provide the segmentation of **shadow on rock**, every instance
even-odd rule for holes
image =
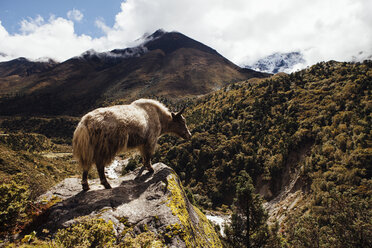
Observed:
[[[123,177],[123,180],[119,186],[111,189],[93,190],[86,192],[82,191],[66,199],[50,208],[46,213],[33,223],[33,230],[37,229],[41,230],[47,228],[52,234],[58,229],[62,227],[67,226],[73,223],[74,219],[83,216],[99,214],[100,211],[105,210],[113,210],[122,205],[127,204],[137,199],[147,190],[150,195],[146,197],[152,199],[158,194],[159,183],[167,183],[166,179],[168,175],[174,172],[170,167],[160,167],[153,173],[146,173],[142,175],[143,170],[132,172],[132,174],[137,174],[137,176],[132,179],[126,179],[127,176]],[[149,188],[154,187],[153,191]],[[38,225],[38,229],[34,227]],[[161,194],[164,195],[165,191]]]

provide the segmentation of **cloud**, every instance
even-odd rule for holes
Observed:
[[[24,20],[21,23],[21,28],[22,34],[10,35],[0,23],[0,52],[7,55],[7,56],[0,58],[2,61],[20,57],[26,57],[32,59],[37,59],[41,57],[48,57],[60,61],[67,59],[83,52],[96,45],[99,40],[94,41],[91,37],[84,35],[77,36],[74,31],[74,25],[72,21],[61,18],[56,18],[52,16],[48,21],[38,17],[34,19]]]
[[[151,32],[159,27],[169,30],[178,30],[214,48],[229,59],[238,64],[248,63],[276,52],[301,51],[309,63],[332,59],[339,60],[349,60],[361,50],[372,55],[372,27],[371,16],[367,13],[372,13],[372,4],[368,1],[331,0],[327,1],[320,0],[308,1],[284,0],[285,1],[265,0],[203,1],[191,0],[174,2],[167,0],[148,1],[142,0],[129,0],[122,4],[122,10],[116,17],[116,23],[112,32],[121,32],[139,35],[144,32]]]
[[[24,34],[31,33],[37,30],[37,28],[41,26],[44,22],[44,19],[39,14],[35,19],[29,18],[26,21],[25,19],[20,22],[20,31]]]
[[[11,35],[0,25],[0,52],[7,54],[11,57],[22,56],[33,58],[48,56],[60,60],[64,60],[90,49],[98,51],[103,51],[135,45],[134,41],[146,33],[151,33],[160,28],[170,31],[179,31],[213,48],[236,64],[248,64],[258,59],[277,52],[300,51],[307,62],[304,66],[321,61],[333,60],[348,61],[355,59],[362,52],[363,56],[368,56],[372,54],[372,16],[372,2],[368,0],[318,0],[308,1],[286,0],[281,1],[271,0],[206,0],[202,1],[194,0],[159,0],[155,1],[145,0],[127,0],[121,4],[121,9],[115,18],[115,24],[111,27],[106,25],[102,18],[96,18],[95,26],[103,31],[103,37],[93,38],[86,35],[77,35],[74,30],[74,19],[52,18],[47,21],[39,18],[25,20],[21,25],[20,34]]]
[[[73,9],[69,11],[68,10],[67,15],[68,19],[79,22],[83,19],[84,15],[78,10],[77,9]]]
[[[95,24],[98,28],[102,30],[106,35],[111,29],[110,27],[106,25],[104,19],[101,17],[100,17],[96,19]]]

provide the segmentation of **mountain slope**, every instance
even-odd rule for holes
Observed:
[[[372,62],[356,63],[343,63],[332,61],[316,64],[308,69],[287,75],[279,75],[256,82],[250,81],[233,84],[190,105],[185,114],[193,135],[190,141],[182,141],[167,137],[160,138],[161,145],[155,160],[169,164],[180,176],[187,189],[191,191],[197,204],[209,208],[216,208],[232,204],[239,175],[248,173],[253,180],[257,190],[269,201],[268,208],[279,219],[281,231],[292,247],[306,247],[315,242],[321,247],[364,247],[372,237],[370,221],[372,217],[371,205],[372,145],[371,141],[372,113],[371,100]],[[316,237],[306,241],[307,233],[316,232]]]
[[[229,189],[227,175],[234,175],[243,169],[248,170],[255,181],[271,181],[270,190],[273,194],[267,198],[274,198],[286,180],[279,175],[286,170],[285,166],[291,166],[302,159],[296,159],[292,152],[306,154],[309,150],[313,154],[335,164],[349,163],[356,166],[367,166],[370,158],[361,154],[369,152],[370,142],[369,138],[371,108],[369,104],[372,72],[372,64],[368,61],[362,64],[331,62],[317,64],[306,70],[288,75],[280,75],[257,82],[243,82],[234,84],[198,100],[186,109],[186,115],[194,137],[189,141],[176,141],[170,137],[159,140],[164,143],[157,155],[160,161],[165,161],[176,168],[178,173],[186,173],[184,179],[192,183],[193,179],[203,183],[198,185],[196,192],[205,192],[214,205],[225,203],[231,203],[219,197],[214,198],[209,185],[215,185],[220,193]],[[369,166],[365,173],[371,173]],[[347,159],[341,155],[352,156]],[[333,151],[330,155],[325,151]],[[202,163],[204,168],[198,168]]]
[[[176,32],[167,33],[162,31],[158,31],[150,36],[138,47],[126,49],[118,49],[104,53],[87,52],[78,57],[72,58],[51,68],[32,75],[17,74],[11,73],[11,69],[6,70],[6,64],[0,62],[0,72],[3,71],[0,81],[0,89],[6,89],[3,96],[0,100],[0,115],[29,114],[70,114],[79,115],[94,107],[109,104],[113,102],[128,102],[139,97],[162,96],[173,99],[177,99],[205,94],[220,88],[230,83],[254,77],[265,77],[269,75],[249,70],[243,70],[223,57],[214,50],[188,37]]]
[[[53,67],[58,63],[54,61],[49,59],[48,61],[44,62],[33,62],[21,57],[21,58],[16,59],[9,61],[0,63],[0,77],[5,77],[14,75],[23,76],[29,76],[33,74],[42,72],[47,70]]]

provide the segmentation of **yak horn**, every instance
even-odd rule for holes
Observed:
[[[181,115],[184,111],[186,107],[185,105],[177,114],[177,115]]]

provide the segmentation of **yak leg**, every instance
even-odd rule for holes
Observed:
[[[154,172],[154,168],[153,170],[151,162],[152,155],[154,148],[154,146],[145,146],[143,150],[141,152],[142,157],[144,165],[148,170],[150,173]]]
[[[91,163],[87,162],[82,159],[80,160],[80,164],[83,170],[82,179],[82,186],[84,191],[88,191],[89,190],[88,177],[88,173],[91,166]]]
[[[100,179],[101,183],[105,188],[106,189],[111,189],[111,187],[109,183],[108,183],[106,178],[105,176],[104,169],[104,165],[102,164],[97,164],[97,169]]]
[[[89,190],[88,179],[87,181],[88,175],[88,170],[84,170],[83,172],[82,179],[82,186],[84,191],[88,191]]]
[[[148,170],[148,171],[152,173],[153,171],[154,173],[154,168],[153,170],[151,162],[151,156],[149,155],[147,155],[143,157],[144,165]]]

